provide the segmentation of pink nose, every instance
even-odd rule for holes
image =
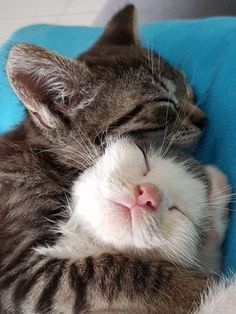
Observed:
[[[149,183],[144,183],[142,184],[137,186],[137,188],[138,194],[136,199],[136,203],[134,207],[142,207],[142,208],[147,210],[154,211],[158,209],[162,200],[162,195],[160,190],[155,186]]]

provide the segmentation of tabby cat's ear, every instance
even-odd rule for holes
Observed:
[[[136,14],[136,10],[134,5],[127,5],[121,10],[112,17],[105,28],[105,30],[101,37],[97,42],[96,45],[134,45],[139,44],[139,40],[137,35]]]
[[[10,51],[6,66],[7,73],[10,84],[29,112],[36,123],[43,128],[55,128],[60,126],[66,121],[70,103],[71,98],[79,95],[81,84],[89,75],[89,71],[84,63],[80,63],[67,59],[48,50],[37,46],[25,44],[19,44],[14,46]]]

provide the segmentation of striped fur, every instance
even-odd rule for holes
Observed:
[[[69,189],[72,174],[58,173],[51,163],[49,169],[39,167],[44,163],[46,157],[31,151],[27,151],[25,146],[13,146],[7,141],[1,138],[0,176],[1,180],[0,201],[0,216],[2,227],[0,231],[1,244],[0,249],[1,260],[0,277],[0,302],[3,313],[42,314],[40,313],[57,314],[82,313],[87,310],[94,311],[109,309],[132,309],[132,313],[149,311],[155,313],[173,313],[173,308],[177,308],[184,313],[190,308],[193,303],[198,301],[207,281],[205,276],[196,271],[180,269],[165,262],[146,263],[141,260],[122,256],[104,255],[98,258],[89,257],[84,260],[74,260],[52,259],[36,255],[33,249],[40,245],[53,244],[57,236],[50,232],[53,223],[62,217],[63,205],[67,196],[65,190]],[[6,163],[2,157],[3,151],[8,152],[7,170],[3,169]]]
[[[24,44],[13,47],[10,52],[6,69],[11,85],[27,109],[26,119],[17,129],[0,138],[0,273],[0,313],[9,314],[75,314],[87,311],[122,310],[133,313],[145,312],[158,313],[185,313],[199,297],[208,279],[197,271],[178,269],[165,262],[148,263],[122,256],[105,255],[98,258],[90,257],[84,260],[61,260],[39,257],[34,254],[34,248],[40,245],[53,244],[59,235],[50,232],[55,223],[64,217],[64,207],[68,200],[72,182],[84,168],[94,163],[105,141],[112,137],[130,133],[137,142],[161,144],[166,140],[163,150],[170,144],[190,149],[197,142],[201,134],[205,116],[193,103],[193,95],[181,73],[168,64],[159,56],[141,47],[135,34],[133,6],[128,6],[111,20],[99,41],[86,53],[74,60],[69,60],[43,48]]]

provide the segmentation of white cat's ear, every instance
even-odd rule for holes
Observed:
[[[218,272],[220,269],[220,267],[222,256],[221,248],[224,238],[227,227],[229,214],[229,204],[230,200],[231,190],[227,177],[217,168],[213,166],[206,166],[205,169],[207,174],[210,181],[209,199],[208,218],[208,230],[205,236],[205,241],[200,252],[203,265],[207,266],[211,270]]]
[[[139,44],[139,41],[137,33],[136,9],[134,5],[127,5],[121,10],[116,13],[111,19],[106,26],[104,32],[101,37],[96,43],[96,45],[135,45]]]
[[[32,45],[24,44],[17,44],[10,50],[6,66],[6,70],[10,84],[31,115],[34,121],[41,127],[50,129],[59,127],[63,123],[72,97],[79,96],[82,80],[89,75],[89,71],[85,64],[70,60],[56,54],[44,48]]]
[[[231,192],[231,188],[229,184],[228,180],[225,174],[220,170],[216,167],[209,165],[205,167],[206,171],[210,181],[210,201],[209,199],[210,204],[212,204],[213,208],[215,203],[216,205],[218,200],[221,203],[222,207],[226,207],[229,205]]]

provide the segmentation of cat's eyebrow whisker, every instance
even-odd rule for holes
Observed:
[[[183,103],[181,107],[180,113],[179,113],[172,129],[172,131],[170,135],[168,137],[167,143],[169,143],[169,147],[167,149],[167,153],[169,148],[170,147],[173,140],[176,135],[180,134],[181,128],[184,124],[189,118],[197,109],[197,107],[195,107],[193,111],[191,113],[189,112],[185,117],[183,121],[182,122],[181,120],[182,118],[183,113],[184,115],[184,109],[186,105],[187,101],[187,98],[188,96],[186,91],[186,96]],[[180,121],[182,123],[179,123]]]
[[[96,137],[95,135],[93,142],[95,142],[97,138],[98,140],[99,138],[99,142],[102,147],[105,144],[107,144],[106,139],[107,141],[108,131],[115,129],[115,126],[113,126],[107,125],[105,129],[101,129],[100,131],[96,130],[95,129],[96,133]]]
[[[180,129],[183,124],[184,123],[180,124],[180,122],[184,113],[184,109],[186,105],[187,101],[188,93],[187,90],[185,96],[183,103],[181,105],[180,111],[177,116],[177,119],[176,119],[174,124],[172,128],[172,132],[169,134],[167,142],[166,152],[168,152],[170,145],[171,147],[171,142],[175,135],[176,136],[178,134],[178,130],[180,130]]]
[[[83,153],[79,153],[78,155],[78,152],[77,152],[72,149],[71,148],[71,153],[75,155],[77,158],[77,155],[80,159],[82,156],[82,161],[86,162],[89,166],[92,166],[94,164],[94,160],[93,160],[88,156]]]
[[[82,144],[75,138],[71,135],[71,138],[79,145],[82,150],[85,150],[85,152],[79,152],[75,151],[72,147],[69,147],[70,151],[76,155],[77,156],[82,157],[84,161],[85,161],[89,164],[92,165],[95,161],[95,159],[91,152],[90,153],[89,148],[84,145],[83,147]],[[87,151],[87,155],[86,153]]]
[[[56,154],[57,154],[62,157],[72,161],[76,163],[77,164],[83,168],[81,169],[86,169],[86,166],[77,160],[69,156],[62,154],[62,152],[65,152],[65,150],[59,148],[57,149],[50,149],[40,150],[39,153],[48,152],[56,152]],[[57,152],[60,151],[61,153]]]
[[[160,152],[162,157],[166,157],[165,156],[168,151],[170,146],[170,141],[168,144],[168,136],[167,136],[169,129],[169,125],[167,119],[168,121],[169,107],[169,102],[170,92],[169,90],[168,99],[168,105],[166,113],[165,124],[166,126],[163,140],[162,141],[161,150]],[[165,143],[166,141],[166,145]]]
[[[83,140],[83,137],[80,138],[82,142],[82,143],[78,141],[75,137],[71,135],[72,140],[74,140],[79,146],[86,156],[88,158],[92,161],[94,161],[96,156],[97,157],[98,157],[97,152],[97,151],[91,143],[90,142],[88,146],[88,143],[84,141],[86,140]]]
[[[66,148],[59,148],[55,149],[52,149],[52,151],[55,150],[58,152],[58,151],[70,153],[74,154],[74,155],[79,157],[81,159],[87,163],[89,164],[87,165],[93,165],[89,159],[85,158],[85,157],[83,153],[79,153],[75,151],[71,148],[70,149]],[[76,161],[78,164],[78,162],[82,165],[82,164],[79,160],[75,159],[73,160]],[[70,156],[62,155],[61,153],[61,156],[63,156],[67,158],[68,157]],[[86,167],[86,165],[83,165],[83,167],[87,168]]]
[[[79,146],[83,152],[78,152],[73,150],[75,154],[79,155],[77,156],[82,156],[84,160],[86,160],[89,164],[93,165],[96,160],[97,157],[98,159],[98,157],[95,153],[91,152],[91,151],[88,146],[84,145],[82,145],[79,141],[74,138],[74,139]]]
[[[181,134],[181,128],[183,125],[185,121],[184,119],[180,125],[181,118],[182,117],[178,116],[176,121],[177,121],[179,122],[175,122],[175,123],[172,129],[172,132],[168,135],[167,140],[167,144],[166,153],[167,153],[171,145],[174,138],[180,134]]]
[[[79,134],[83,136],[82,137],[81,139],[83,143],[86,147],[87,148],[88,148],[88,152],[90,153],[92,151],[90,151],[87,145],[89,144],[91,147],[94,153],[97,154],[97,149],[96,149],[94,144],[92,143],[90,139],[85,132],[74,120],[74,119],[72,120],[77,129],[79,130],[81,134]],[[99,156],[97,155],[96,155],[97,157]],[[86,143],[85,141],[86,139]]]
[[[188,96],[187,91],[184,97],[183,103],[181,105],[180,110],[178,114],[177,118],[173,127],[173,132],[175,129],[178,125],[182,118],[184,114],[184,110],[186,105]]]
[[[166,127],[165,128],[164,135],[160,149],[160,156],[163,156],[164,155],[165,147],[165,143],[169,127],[169,124],[167,122],[169,110],[169,106],[168,105],[166,113],[165,122]]]

